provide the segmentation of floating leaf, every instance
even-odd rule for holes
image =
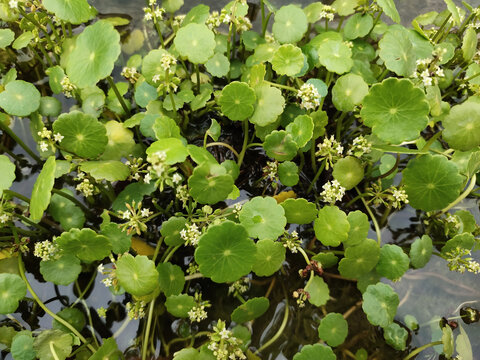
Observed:
[[[318,49],[319,59],[320,63],[327,68],[328,71],[333,72],[338,74],[342,74],[349,71],[353,67],[353,62],[351,58],[352,52],[350,48],[346,44],[341,41],[331,40],[327,40],[320,45]]]
[[[304,290],[309,294],[308,301],[312,304],[316,306],[322,306],[326,304],[330,297],[329,289],[328,286],[320,276],[314,276],[312,280],[308,282]]]
[[[404,141],[416,139],[421,131],[426,127],[428,121],[429,105],[427,100],[423,91],[415,87],[411,81],[407,79],[388,78],[381,83],[371,87],[369,92],[363,101],[363,106],[360,114],[364,121],[365,125],[371,127],[373,134],[383,140],[394,144],[398,144]]]
[[[147,148],[146,152],[148,156],[152,156],[154,154],[158,152],[164,152],[166,157],[165,164],[170,165],[185,161],[188,154],[187,148],[181,140],[177,138],[164,138],[160,140],[153,143]]]
[[[341,111],[352,111],[356,105],[360,104],[364,98],[368,93],[368,86],[361,76],[349,73],[337,79],[332,89],[332,101],[336,108]]]
[[[342,242],[348,239],[348,236],[350,225],[347,219],[347,215],[336,206],[325,206],[318,212],[318,216],[314,223],[314,230],[317,238],[324,246],[338,246]]]
[[[216,77],[222,77],[227,75],[230,69],[230,63],[227,57],[221,53],[217,53],[209,59],[205,64],[207,71],[211,74]]]
[[[2,196],[3,192],[3,190],[9,189],[15,179],[15,166],[6,155],[0,155],[0,172],[2,175],[0,178],[0,197]]]
[[[357,245],[364,241],[367,237],[370,226],[369,220],[367,215],[361,211],[358,210],[348,213],[347,219],[350,225],[350,229],[348,235],[348,239],[344,241],[344,244],[351,246]]]
[[[60,101],[53,97],[45,96],[40,98],[40,106],[38,110],[41,115],[46,116],[54,117],[58,116],[61,112],[62,108],[62,105]]]
[[[118,57],[121,51],[120,40],[120,35],[109,22],[99,20],[92,25],[87,26],[81,34],[77,37],[74,48],[68,58],[66,68],[66,72],[72,83],[81,88],[93,86],[100,80],[105,78],[110,75],[114,67],[114,64]]]
[[[288,186],[294,186],[298,183],[299,179],[299,175],[298,173],[299,171],[297,165],[294,163],[289,161],[285,161],[285,162],[279,164],[278,167],[278,175],[280,180],[283,185]],[[313,122],[312,124],[312,129],[313,127]]]
[[[221,107],[221,111],[231,120],[245,120],[253,114],[256,98],[255,91],[246,84],[242,82],[234,81],[223,88],[218,102]]]
[[[159,282],[161,291],[165,293],[165,296],[176,295],[180,294],[182,292],[185,282],[185,278],[184,274],[182,270],[179,266],[168,263],[160,263],[156,268],[159,275]]]
[[[147,258],[147,256],[140,255],[134,256],[127,254],[121,257],[116,263],[116,275],[119,283],[126,291],[135,296],[143,296],[152,293],[158,286],[158,280],[159,274],[155,267],[155,263]]]
[[[214,33],[205,25],[203,24],[190,23],[184,27],[181,27],[178,31],[174,40],[175,49],[180,53],[181,56],[187,57],[189,61],[195,64],[202,64],[207,62],[209,58],[213,56],[216,45]]]
[[[264,297],[256,297],[249,300],[239,306],[232,312],[231,316],[231,320],[239,324],[244,323],[248,321],[253,320],[259,317],[265,313],[268,309],[270,303],[268,299]]]
[[[369,14],[364,14],[356,13],[349,18],[345,24],[343,29],[344,35],[346,39],[351,40],[368,35],[371,30],[373,26],[373,17]]]
[[[317,216],[317,210],[315,204],[309,202],[305,199],[301,198],[299,199],[288,199],[281,203],[281,205],[284,209],[286,218],[288,223],[301,224],[307,224],[312,222]]]
[[[78,111],[74,111],[69,113],[65,113],[59,116],[53,124],[53,129],[54,133],[59,133],[64,137],[61,143],[63,149],[84,158],[94,158],[101,154],[105,149],[108,142],[108,138],[106,134],[106,129],[104,125],[92,116]]]
[[[90,161],[81,163],[80,167],[81,171],[83,171],[89,174],[96,180],[106,180],[111,182],[118,181],[125,181],[130,174],[130,170],[128,166],[119,161],[111,160],[105,161]]]
[[[275,53],[271,62],[273,69],[277,74],[281,75],[294,76],[299,73],[302,69],[304,65],[304,56],[300,48],[291,44],[286,44],[279,47]]]
[[[290,133],[296,143],[298,148],[303,148],[313,136],[314,124],[313,120],[310,116],[306,115],[298,115],[294,120],[294,121],[287,125],[286,129],[287,133]]]
[[[261,126],[265,126],[274,123],[279,115],[283,112],[285,104],[285,100],[281,93],[279,89],[272,87],[268,85],[259,85],[255,90],[256,95],[257,99],[257,103],[253,114],[250,119],[251,123]]]
[[[323,340],[330,346],[335,347],[343,343],[348,335],[348,324],[341,314],[335,313],[329,313],[322,319],[318,328],[318,332],[319,338]]]
[[[471,250],[475,243],[475,240],[472,234],[468,233],[462,233],[464,234],[459,234],[453,237],[452,239],[448,240],[442,248],[441,251],[442,254],[445,255],[450,252],[451,252],[457,248]]]
[[[376,268],[377,273],[381,276],[383,276],[393,281],[398,281],[409,268],[410,260],[408,256],[404,253],[402,248],[396,245],[386,244],[380,250],[380,258]]]
[[[0,273],[0,297],[2,300],[0,303],[0,314],[9,314],[15,312],[18,306],[19,301],[26,296],[27,287],[22,279],[19,275],[7,273]]]
[[[246,229],[251,237],[262,239],[270,239],[274,240],[283,234],[285,228],[286,222],[283,208],[271,197],[254,197],[244,204],[239,214],[239,221]]]
[[[410,77],[416,68],[416,55],[407,30],[402,27],[394,27],[385,34],[379,42],[379,56],[384,61],[387,68],[400,76]]]
[[[476,148],[480,143],[480,104],[472,101],[467,101],[461,104],[453,106],[450,110],[449,114],[443,119],[442,124],[444,128],[442,135],[449,145],[452,148],[460,150],[468,150]]]
[[[63,309],[56,314],[57,315],[64,320],[74,327],[77,331],[81,332],[84,327],[86,323],[85,317],[80,309],[74,308],[67,308],[69,307]],[[52,329],[60,330],[70,334],[72,331],[55,319],[52,319]]]
[[[255,260],[256,248],[254,243],[248,236],[247,230],[241,225],[236,224],[230,221],[226,221],[218,225],[212,225],[208,229],[200,238],[195,254],[195,260],[199,265],[199,270],[204,276],[209,277],[215,282],[219,283],[226,282],[232,282],[237,280],[250,272]]]
[[[403,172],[403,177],[405,185],[405,189],[411,206],[425,211],[439,210],[445,207],[457,198],[460,192],[463,181],[462,177],[458,172],[458,168],[445,157],[441,155],[431,155],[429,154],[410,160],[406,168]]]
[[[396,323],[389,324],[384,330],[384,336],[386,343],[393,347],[394,349],[402,351],[405,350],[408,337],[408,331]]]
[[[339,262],[339,271],[341,275],[347,278],[357,279],[361,276],[371,271],[377,265],[380,255],[380,249],[378,243],[371,239],[366,239],[357,245],[349,247],[345,250],[344,258]]]
[[[413,267],[417,268],[423,268],[427,264],[431,257],[433,250],[432,239],[427,235],[423,235],[422,237],[415,240],[411,246],[410,252],[410,256],[411,262]]]
[[[46,10],[52,13],[54,13],[57,18],[66,22],[77,25],[84,23],[94,18],[97,13],[97,11],[89,4],[87,0],[43,0],[42,3]]]
[[[378,283],[374,285],[369,285],[363,295],[363,302],[362,307],[369,321],[373,325],[377,325],[382,327],[386,327],[392,323],[398,307],[399,301],[398,295],[389,285],[382,283]]]
[[[165,304],[168,312],[176,317],[184,318],[188,318],[188,313],[196,304],[194,297],[186,294],[182,294],[178,295],[172,295],[167,297]]]
[[[338,258],[335,254],[330,252],[324,253],[322,252],[312,257],[311,259],[317,261],[322,267],[323,268],[327,268],[335,266],[338,262]]]
[[[328,360],[336,360],[336,356],[331,348],[327,346],[319,344],[312,345],[307,345],[303,346],[300,352],[294,355],[293,360],[311,360],[315,359]]]
[[[279,270],[285,259],[286,248],[279,242],[276,242],[272,240],[266,239],[264,240],[260,240],[256,242],[257,251],[255,257],[255,262],[252,267],[252,271],[258,276],[268,276],[272,275]]]
[[[33,348],[34,340],[30,331],[22,331],[17,333],[13,339],[10,348],[10,352],[13,358],[17,360],[32,360],[36,359],[36,354]]]
[[[347,156],[347,157],[340,159],[335,163],[333,167],[333,171],[332,175],[340,184],[348,190],[352,189],[362,181],[364,177],[364,171],[363,166],[361,162],[358,158],[351,156]]]
[[[273,158],[279,161],[288,161],[294,158],[297,153],[297,144],[293,139],[292,135],[283,130],[278,131],[274,129],[270,134],[266,136],[265,141],[263,146],[268,156]]]
[[[33,188],[32,193],[30,204],[30,216],[32,220],[36,222],[40,221],[42,217],[44,212],[47,208],[50,202],[51,196],[51,191],[52,191],[55,179],[55,169],[56,165],[54,156],[50,156],[44,164],[42,169],[39,175],[36,180]]]
[[[384,13],[391,18],[394,22],[398,23],[402,22],[401,21],[400,17],[393,0],[377,0],[377,4],[381,7]]]
[[[300,41],[307,30],[308,26],[307,18],[302,9],[294,5],[288,5],[286,6],[282,6],[275,14],[274,25],[273,23],[272,31],[276,39],[281,43],[294,43]]]
[[[75,281],[78,277],[82,270],[79,259],[75,255],[71,254],[64,254],[59,258],[40,262],[40,272],[45,280],[46,281],[51,282],[57,285],[68,285]]]
[[[64,251],[64,254],[71,254],[76,256],[81,260],[87,262],[92,262],[96,260],[101,260],[110,255],[111,245],[109,241],[105,236],[99,235],[91,229],[85,228],[80,230],[75,228],[67,232],[62,233],[62,235],[56,239],[56,242],[60,248]]]
[[[202,204],[214,204],[220,201],[225,200],[233,189],[234,182],[232,177],[227,173],[225,168],[217,164],[205,162],[198,166],[194,170],[192,176],[189,177],[188,184],[191,196],[197,201]]]
[[[65,360],[70,354],[72,350],[73,341],[74,339],[71,334],[64,332],[60,330],[44,330],[35,338],[34,343],[34,349],[38,358],[44,360]]]
[[[15,80],[6,84],[4,92],[0,92],[0,107],[4,109],[8,114],[22,117],[26,117],[39,108],[40,104],[40,93],[33,84],[20,80]]]

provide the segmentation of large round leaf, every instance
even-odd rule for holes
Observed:
[[[252,123],[261,126],[266,126],[275,122],[278,116],[283,112],[285,104],[285,100],[280,90],[276,88],[272,87],[268,85],[260,85],[254,90],[256,91],[257,103],[253,114],[249,121]]]
[[[270,303],[268,299],[264,297],[258,297],[250,299],[246,302],[239,306],[232,312],[231,317],[232,321],[240,324],[257,318],[264,314],[268,309]]]
[[[344,27],[344,35],[346,39],[351,40],[361,37],[365,36],[369,33],[373,26],[373,19],[370,14],[366,14],[356,13],[347,20]]]
[[[211,278],[215,282],[219,283],[226,282],[232,282],[237,280],[250,272],[255,260],[256,248],[254,243],[248,236],[247,230],[241,225],[236,224],[230,221],[226,221],[221,224],[210,226],[207,231],[201,237],[197,248],[195,252],[195,260],[199,265],[199,271],[204,275]]]
[[[448,143],[451,148],[462,150],[470,150],[480,145],[480,103],[470,101],[452,107],[449,114],[444,119],[442,122],[444,129],[442,136]]]
[[[275,53],[271,62],[273,68],[277,74],[281,75],[294,76],[299,73],[302,69],[304,65],[304,56],[300,48],[290,44],[286,44],[279,47]]]
[[[218,102],[221,107],[221,111],[231,120],[244,120],[253,114],[256,98],[255,91],[246,83],[235,81],[224,87],[219,98]]]
[[[362,307],[367,316],[368,319],[371,324],[385,327],[392,323],[399,303],[399,298],[397,294],[389,285],[382,283],[378,283],[374,285],[369,285],[363,295],[363,302]]]
[[[384,328],[384,337],[387,343],[395,349],[401,351],[405,350],[406,342],[408,338],[408,334],[407,330],[396,323],[393,323]]]
[[[296,354],[293,358],[293,360],[336,360],[337,358],[332,349],[328,346],[323,345],[319,344],[312,345],[304,345],[300,352]]]
[[[258,276],[269,276],[273,274],[280,269],[285,259],[286,248],[281,244],[283,243],[273,241],[273,240],[266,239],[264,240],[260,240],[256,243],[257,251],[255,257],[255,262],[252,267],[252,271]]]
[[[66,72],[72,82],[79,87],[82,88],[95,85],[100,80],[110,75],[113,69],[115,62],[119,55],[121,50],[120,41],[120,35],[108,21],[99,21],[94,24],[87,26],[84,31],[80,34],[76,40],[75,46],[68,58],[66,68]]]
[[[105,149],[108,142],[105,126],[92,116],[78,111],[74,111],[69,113],[65,113],[59,116],[53,124],[53,129],[54,133],[59,133],[64,137],[61,143],[62,148],[81,157],[88,158],[94,158],[101,154]]]
[[[111,247],[110,241],[104,235],[98,235],[93,229],[84,228],[80,230],[75,228],[67,232],[62,233],[62,235],[56,239],[56,242],[65,254],[71,254],[86,262],[92,262],[96,260],[101,260],[110,255]]]
[[[184,318],[188,318],[188,313],[196,304],[194,297],[186,294],[181,294],[179,295],[172,295],[168,297],[165,303],[168,312],[173,315],[177,317]]]
[[[463,179],[455,165],[447,160],[447,158],[441,155],[432,155],[428,154],[421,157],[410,160],[406,168],[403,172],[403,177],[405,185],[405,190],[408,196],[409,202],[412,207],[426,211],[439,210],[445,207],[456,199],[460,192],[463,183]]]
[[[30,204],[30,216],[33,221],[37,222],[41,220],[43,213],[47,208],[50,202],[51,196],[51,192],[54,184],[55,178],[55,174],[56,162],[54,156],[50,156],[45,163],[35,183],[33,188],[32,193]]]
[[[245,204],[243,206],[239,214],[240,223],[246,228],[251,237],[262,239],[270,239],[274,240],[283,234],[286,223],[285,213],[283,207],[278,204],[274,198],[270,197],[255,197]]]
[[[318,212],[318,216],[314,223],[314,230],[317,238],[324,246],[338,246],[343,241],[347,240],[350,227],[350,225],[347,219],[347,215],[336,206],[325,206]]]
[[[165,70],[162,66],[162,57],[170,53],[164,49],[154,49],[149,52],[143,59],[142,64],[142,74],[145,78],[148,83],[153,86],[157,86],[161,83],[155,82],[153,80],[154,77],[159,77],[159,81],[165,81]]]
[[[40,93],[33,84],[20,80],[14,80],[7,84],[4,91],[0,93],[0,107],[4,109],[8,114],[23,117],[27,116],[38,109],[40,105]]]
[[[287,132],[292,135],[293,139],[296,143],[298,148],[303,148],[313,136],[314,124],[313,120],[310,116],[306,115],[298,115],[293,122],[289,123],[286,127]]]
[[[364,176],[364,171],[363,166],[360,160],[352,156],[347,156],[347,157],[340,159],[334,164],[333,169],[333,177],[339,182],[341,186],[346,188],[346,190],[350,190],[363,180]]]
[[[0,29],[0,49],[4,49],[12,43],[15,37],[15,33],[10,29]]]
[[[400,76],[409,77],[415,71],[416,65],[416,55],[407,30],[402,27],[395,27],[386,33],[379,42],[379,55],[384,62],[386,67]]]
[[[209,58],[213,56],[216,45],[214,33],[204,24],[191,23],[179,29],[174,40],[175,47],[181,56],[187,57],[189,61],[195,64],[202,64],[208,61]]]
[[[406,141],[416,139],[421,131],[426,127],[428,121],[429,105],[427,100],[423,91],[415,87],[411,81],[407,79],[390,78],[385,80],[380,84],[373,85],[368,94],[363,101],[363,107],[360,114],[364,120],[365,125],[371,127],[373,134],[385,141],[396,144]]]
[[[97,12],[86,0],[43,0],[42,3],[46,10],[55,14],[55,16],[59,19],[76,25],[84,23],[94,18]]]
[[[276,39],[281,43],[294,43],[302,39],[303,35],[306,33],[308,26],[307,18],[302,9],[294,5],[289,5],[283,6],[275,13],[275,20],[272,29],[272,31]]]
[[[331,40],[327,40],[320,45],[318,50],[320,63],[327,68],[328,71],[333,72],[338,74],[342,74],[349,71],[353,67],[352,55],[352,51],[346,44],[341,41]]]
[[[126,254],[119,259],[116,264],[116,274],[119,283],[126,291],[135,296],[143,296],[152,293],[159,285],[158,279],[159,275],[155,267],[155,263],[146,256],[140,255],[134,257],[130,254]]]
[[[197,166],[188,180],[188,184],[191,196],[197,201],[202,204],[214,204],[220,201],[225,200],[233,189],[234,183],[232,176],[228,174],[225,168],[220,165],[206,162],[201,165]]]
[[[368,232],[370,228],[370,224],[367,215],[361,211],[358,210],[348,213],[347,219],[350,224],[350,228],[348,238],[344,243],[349,246],[358,245],[367,238]]]
[[[339,262],[339,271],[341,275],[347,278],[359,278],[360,276],[369,272],[375,267],[378,262],[380,255],[380,249],[378,243],[371,239],[366,239],[358,245],[348,247],[345,252],[345,257]]]
[[[329,313],[322,319],[318,328],[318,332],[319,338],[323,340],[330,346],[335,347],[343,343],[348,334],[348,325],[347,321],[343,318],[342,314],[334,313]]]
[[[65,360],[69,356],[71,352],[74,339],[71,334],[64,332],[60,330],[44,330],[35,338],[34,343],[34,349],[38,358],[44,360]]]
[[[7,273],[0,273],[0,299],[3,301],[0,301],[0,314],[7,314],[15,312],[18,306],[18,303],[26,294],[27,289],[25,283],[19,275]]]
[[[397,245],[391,244],[386,244],[381,248],[380,253],[380,258],[376,268],[377,273],[381,276],[383,276],[393,281],[399,280],[408,269],[410,262],[408,255],[403,252],[402,248]]]
[[[15,179],[15,166],[6,155],[0,155],[0,172],[2,175],[0,178],[0,197],[2,196],[3,190],[9,189]]]
[[[36,359],[36,355],[33,346],[34,340],[30,331],[22,331],[17,333],[13,339],[10,349],[11,354],[13,359],[24,360],[32,360]]]
[[[57,259],[45,261],[41,261],[40,266],[40,272],[45,280],[46,281],[51,282],[57,285],[68,285],[77,279],[78,276],[81,272],[82,268],[80,264],[80,260],[76,256],[72,254],[66,254]]]

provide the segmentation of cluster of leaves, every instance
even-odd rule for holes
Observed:
[[[93,284],[101,282],[116,296],[124,294],[130,319],[146,318],[136,343],[145,359],[153,346],[152,335],[165,340],[164,330],[155,319],[179,320],[178,337],[156,349],[171,357],[171,347],[183,343],[172,359],[257,359],[281,334],[289,318],[292,299],[296,306],[329,309],[330,281],[323,270],[340,279],[356,281],[363,310],[370,324],[381,328],[387,345],[404,352],[416,321],[394,322],[400,298],[384,280],[398,281],[410,269],[424,268],[433,253],[444,258],[452,271],[480,273],[479,265],[469,255],[479,248],[479,227],[470,211],[448,212],[468,196],[479,196],[475,175],[480,169],[480,53],[476,52],[480,9],[456,7],[451,0],[446,0],[447,10],[419,15],[408,29],[402,25],[393,0],[335,0],[331,7],[316,1],[303,9],[290,4],[276,10],[267,0],[261,0],[261,31],[253,31],[246,1],[234,0],[217,13],[200,3],[184,15],[176,15],[184,0],[149,1],[144,11],[151,41],[161,44],[150,52],[141,47],[145,35],[134,30],[122,45],[120,32],[129,21],[115,17],[96,20],[96,11],[86,0],[0,1],[0,17],[9,27],[0,29],[1,82],[0,89],[0,126],[41,168],[29,198],[10,189],[21,172],[21,157],[2,145],[0,191],[0,314],[15,314],[20,302],[34,301],[53,318],[52,328],[38,332],[6,319],[0,329],[0,343],[15,359],[118,358],[122,357],[114,338],[97,339],[89,308],[76,308]],[[343,352],[364,359],[368,350],[341,347],[349,334],[348,313],[329,312],[317,323],[319,344],[303,346],[293,359],[334,359]],[[59,285],[75,284],[80,298],[56,314],[50,311],[28,282],[23,261],[30,253],[41,259],[37,267],[44,281]],[[424,212],[423,236],[406,245],[382,243],[381,228],[390,213],[406,205]],[[284,320],[273,338],[252,343],[251,323],[271,310],[269,296],[275,285],[284,293]],[[412,352],[407,359],[430,345],[443,344],[443,355],[472,359],[469,339],[462,327],[457,331],[455,351],[452,327],[445,325],[440,340]],[[206,298],[206,282],[227,297],[226,283],[238,304],[227,319],[212,318],[209,314],[214,299]],[[284,281],[286,260],[294,267],[300,254],[306,262],[298,277],[299,289]],[[38,149],[31,150],[11,128],[15,121],[28,124]],[[247,197],[243,187],[258,164],[266,166]],[[92,279],[82,290],[78,280],[83,273]],[[259,283],[271,284],[263,297]],[[107,309],[100,308],[97,316],[105,316]],[[272,34],[266,32],[273,17]]]

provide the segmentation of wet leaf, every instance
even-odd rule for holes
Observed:
[[[378,274],[387,278],[393,281],[399,280],[408,269],[410,262],[408,255],[403,252],[402,248],[396,245],[388,244],[382,246],[380,250],[380,258],[376,268]]]
[[[252,271],[258,276],[268,276],[272,275],[279,270],[285,260],[286,249],[280,242],[276,242],[272,240],[266,239],[257,241],[256,245],[257,251],[255,257],[255,262],[252,267]]]
[[[182,292],[185,282],[185,278],[184,274],[182,270],[179,266],[168,263],[160,263],[156,268],[159,275],[159,282],[161,291],[165,293],[165,296],[178,295]]]
[[[387,343],[395,349],[401,351],[405,350],[408,337],[408,332],[402,327],[396,323],[393,323],[384,328],[384,337]]]
[[[293,360],[311,360],[315,359],[330,360],[336,360],[336,356],[330,347],[325,345],[317,344],[312,345],[307,345],[303,346],[300,352],[294,355]]]
[[[422,237],[415,240],[411,246],[410,253],[410,257],[412,266],[418,269],[423,267],[427,264],[431,257],[433,250],[432,239],[427,235],[423,235]]]
[[[314,276],[311,282],[309,282],[305,288],[305,290],[310,296],[308,300],[310,303],[316,306],[321,306],[326,304],[330,297],[329,289],[328,286],[320,276]]]
[[[310,203],[305,199],[301,198],[299,199],[288,199],[282,202],[281,205],[284,209],[286,218],[288,223],[301,224],[307,224],[312,222],[317,216],[317,209],[314,203]]]
[[[318,334],[320,339],[325,341],[329,346],[336,347],[344,342],[348,334],[348,324],[341,314],[335,313],[329,313],[322,319],[318,328]]]

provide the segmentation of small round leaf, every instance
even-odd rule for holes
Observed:
[[[343,343],[348,334],[348,324],[341,314],[335,313],[329,313],[322,319],[318,328],[318,332],[319,338],[323,340],[330,346],[335,347]]]
[[[377,325],[382,327],[386,327],[392,323],[396,313],[399,302],[399,298],[397,294],[389,285],[382,283],[378,283],[374,285],[369,285],[363,295],[363,302],[362,307],[369,321],[373,325]]]
[[[286,223],[285,213],[283,207],[277,204],[276,200],[271,197],[255,197],[245,204],[243,206],[239,214],[239,221],[247,230],[251,237],[262,239],[270,239],[274,240],[283,234]]]
[[[155,263],[143,255],[138,255],[134,257],[130,254],[126,254],[119,259],[116,264],[116,273],[119,283],[126,291],[135,296],[142,296],[150,294],[159,286],[158,283],[159,274],[155,268]]]
[[[203,24],[190,23],[184,27],[181,27],[178,31],[174,40],[175,47],[181,56],[187,57],[189,61],[195,64],[202,64],[207,62],[209,58],[213,56],[216,45],[214,33],[205,25]]]
[[[252,271],[258,276],[268,276],[272,275],[279,270],[283,263],[285,259],[286,248],[279,242],[275,242],[272,240],[267,239],[263,240],[259,240],[256,244],[257,250],[255,257],[255,262],[252,267]]]
[[[234,81],[223,88],[218,102],[221,107],[221,111],[231,120],[244,120],[253,114],[256,98],[255,91],[246,84],[242,82]]]
[[[385,277],[393,281],[399,280],[408,269],[410,262],[408,255],[403,252],[402,248],[396,245],[387,244],[381,247],[380,254],[380,258],[376,268],[377,273],[381,276]]]
[[[336,206],[325,206],[318,212],[318,216],[314,223],[314,230],[317,238],[324,246],[338,246],[342,242],[348,239],[348,236],[350,225],[347,219],[347,215]]]
[[[308,26],[308,21],[306,16],[302,9],[294,5],[288,5],[286,6],[282,6],[275,14],[275,20],[272,29],[272,31],[276,39],[281,43],[295,43],[302,39],[303,35],[306,33]]]
[[[0,303],[0,314],[9,314],[15,312],[18,306],[18,302],[26,295],[27,288],[24,282],[20,276],[15,274],[5,273],[0,273],[0,297],[2,300]]]
[[[33,84],[20,80],[13,80],[6,85],[4,91],[0,93],[0,107],[4,109],[8,114],[21,117],[26,117],[39,108],[40,104],[40,93]]]

